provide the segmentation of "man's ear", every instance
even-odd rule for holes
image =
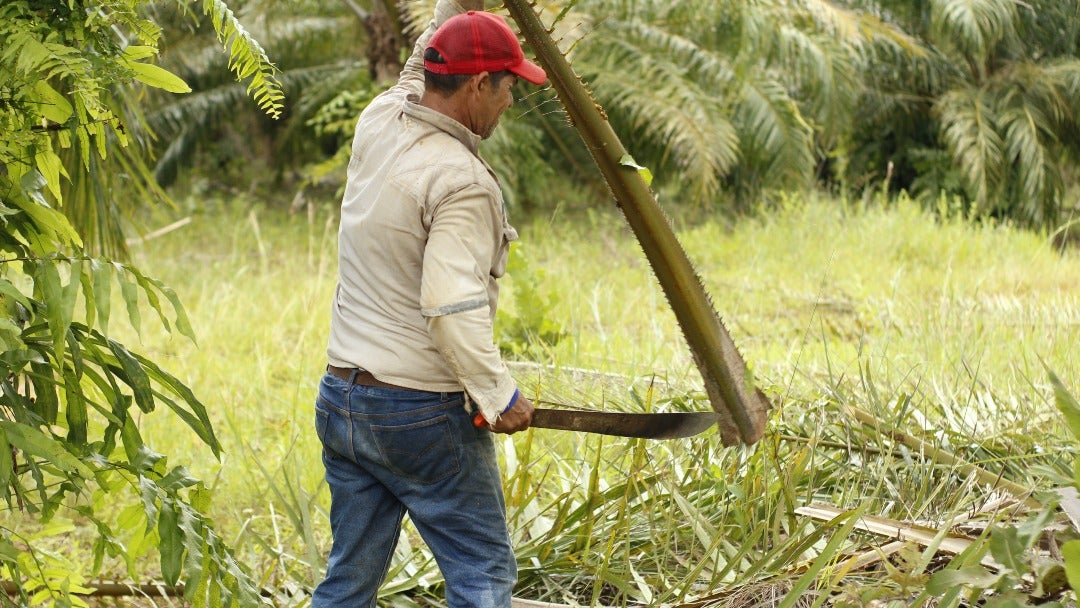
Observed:
[[[475,76],[475,84],[477,91],[482,92],[487,90],[491,85],[491,74],[485,71],[480,73]]]

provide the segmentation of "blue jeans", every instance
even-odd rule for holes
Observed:
[[[323,461],[331,494],[330,520],[333,537],[326,577],[316,588],[311,603],[313,608],[375,607],[377,591],[386,576],[406,511],[433,554],[446,582],[446,596],[448,608],[509,608],[517,575],[516,562],[507,530],[502,486],[491,431],[475,428],[464,406],[463,393],[436,393],[356,385],[327,373],[321,381],[316,407],[316,429],[323,446]]]

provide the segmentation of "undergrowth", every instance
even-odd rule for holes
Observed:
[[[723,448],[713,431],[688,440],[650,442],[536,429],[500,441],[509,511],[521,574],[517,595],[535,600],[588,605],[784,606],[957,605],[1004,597],[1003,590],[966,581],[960,592],[936,591],[957,554],[968,568],[997,537],[990,530],[1027,520],[1057,499],[1047,491],[1070,485],[1075,444],[1056,409],[1047,369],[1057,373],[1064,388],[1080,386],[1080,255],[1058,251],[1047,236],[925,212],[905,201],[879,206],[791,198],[774,213],[730,226],[706,220],[677,230],[719,312],[775,406],[765,439],[751,448]],[[194,452],[190,468],[214,489],[211,514],[280,605],[304,605],[322,570],[328,546],[327,506],[311,406],[322,367],[335,272],[336,222],[330,206],[287,217],[235,202],[194,218],[193,224],[141,246],[139,264],[175,288],[188,309],[199,345],[148,335],[132,339],[193,388],[209,409],[226,451],[221,463]],[[673,315],[625,223],[616,213],[563,206],[549,216],[518,223],[525,251],[505,283],[498,330],[520,386],[533,397],[584,407],[635,411],[698,410],[710,407]],[[406,525],[384,592],[387,606],[440,605],[439,571],[413,529]],[[146,419],[145,440],[169,453],[189,453],[196,440]],[[1027,553],[1048,547],[1045,529],[1064,539],[1076,533],[1057,511],[1049,511]],[[903,543],[868,526],[874,518],[923,531]],[[1016,575],[1017,594],[1036,597],[1030,578]]]

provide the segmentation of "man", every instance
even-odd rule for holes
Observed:
[[[342,208],[339,241],[339,282],[333,302],[326,375],[322,379],[316,406],[316,421],[331,498],[332,547],[326,576],[312,597],[313,608],[375,606],[376,592],[386,575],[405,511],[433,553],[445,579],[449,607],[508,607],[517,572],[506,524],[501,482],[491,432],[514,433],[530,426],[533,406],[518,390],[494,344],[492,327],[497,299],[496,279],[504,273],[509,244],[518,235],[507,222],[498,183],[489,166],[478,155],[478,143],[490,135],[512,101],[511,88],[519,77],[539,85],[547,79],[542,69],[525,60],[519,42],[503,18],[484,12],[481,0],[439,0],[431,27],[421,36],[396,85],[375,99],[361,114],[356,128]],[[488,424],[476,429],[472,420],[477,410]]]

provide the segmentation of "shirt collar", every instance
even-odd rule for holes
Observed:
[[[403,110],[405,114],[415,119],[429,123],[453,136],[468,148],[473,154],[478,156],[478,149],[482,138],[457,121],[441,113],[419,104],[420,96],[411,93],[406,99]]]

